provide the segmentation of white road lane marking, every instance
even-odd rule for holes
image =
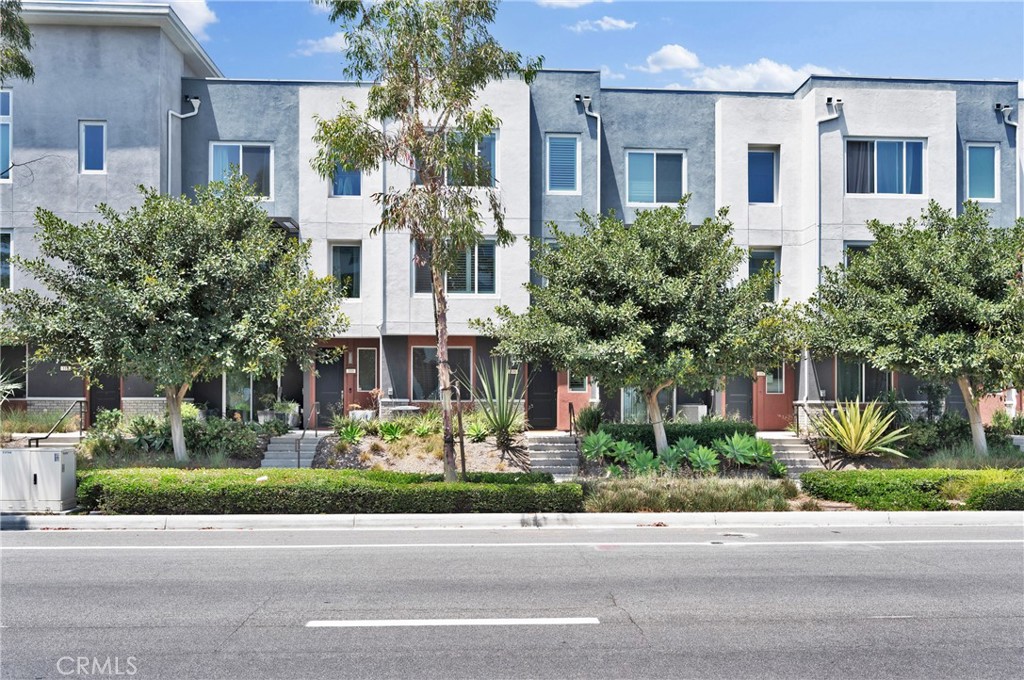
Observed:
[[[306,627],[315,628],[409,627],[481,626],[553,625],[592,625],[601,623],[598,619],[593,617],[582,617],[580,618],[525,618],[431,619],[377,620],[313,620],[306,623]]]
[[[742,541],[644,542],[576,542],[428,543],[308,544],[200,545],[107,545],[85,546],[2,546],[0,552],[17,551],[77,551],[96,550],[119,551],[171,550],[305,550],[386,549],[451,548],[496,548],[501,549],[587,547],[598,549],[612,547],[697,547],[730,548],[778,546],[853,546],[908,545],[989,544],[1009,544],[1024,545],[1024,539],[909,539],[905,540],[844,540],[808,541]]]

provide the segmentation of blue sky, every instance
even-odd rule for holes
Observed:
[[[811,72],[872,76],[1024,79],[1024,2],[691,2],[615,0],[504,0],[493,31],[505,47],[545,58],[546,68],[602,69],[604,86],[791,90]],[[176,9],[228,77],[312,80],[342,79],[341,36],[322,10],[300,0],[171,0]]]

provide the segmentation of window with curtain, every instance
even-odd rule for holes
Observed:
[[[836,399],[842,401],[848,401],[859,400],[863,402],[879,399],[883,394],[891,388],[891,372],[881,371],[863,362],[852,362],[838,358],[837,363],[837,380]]]
[[[494,294],[496,290],[496,244],[492,241],[485,241],[468,250],[456,261],[453,268],[445,275],[445,288],[447,292],[459,294]],[[417,256],[414,262],[414,292],[423,294],[432,292],[432,286],[429,265],[429,255],[423,250],[416,248]]]
[[[997,195],[997,148],[993,145],[968,145],[967,154],[967,173],[968,177],[967,188],[967,198],[979,200],[995,200]]]
[[[579,139],[578,135],[548,135],[547,140],[547,192],[552,193],[576,193],[580,190],[577,175],[578,169]]]
[[[439,385],[437,369],[438,364],[436,347],[412,347],[412,400],[417,401],[430,401],[439,400]],[[460,398],[467,401],[471,398],[470,384],[472,363],[472,349],[467,347],[449,347],[449,365],[453,378],[459,389]]]
[[[377,387],[377,350],[374,348],[357,348],[357,390],[361,392],[369,392]]]
[[[679,152],[662,152],[632,151],[627,153],[627,204],[675,204],[683,197],[683,154]]]
[[[11,145],[11,131],[13,122],[11,108],[11,92],[0,90],[0,180],[10,180],[12,146]]]
[[[105,157],[106,151],[106,123],[98,121],[80,123],[80,173],[102,173],[106,171]]]
[[[346,170],[344,166],[340,163],[336,165],[332,183],[332,196],[337,197],[361,196],[361,174],[358,169]]]
[[[254,195],[269,198],[271,197],[271,157],[272,153],[270,145],[227,143],[213,143],[212,148],[212,164],[210,181],[225,181],[229,179],[233,168],[249,181],[253,187]]]
[[[846,144],[847,164],[846,191],[851,194],[885,194],[918,195],[923,194],[923,142],[900,140],[848,140]]]
[[[776,199],[776,182],[775,178],[777,161],[776,150],[752,149],[748,151],[748,203],[774,203]]]
[[[12,235],[10,232],[0,232],[0,289],[7,290],[11,289],[11,268],[10,264]]]
[[[774,250],[756,250],[752,249],[749,254],[748,261],[748,276],[753,276],[767,268],[774,276],[778,273],[778,252]],[[776,294],[775,285],[766,293],[766,301],[770,302],[774,302],[776,298]]]
[[[343,287],[347,298],[359,298],[361,283],[361,245],[345,245],[336,245],[332,247],[332,273],[339,286]]]

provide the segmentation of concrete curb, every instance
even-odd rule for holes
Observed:
[[[1024,511],[883,512],[863,511],[778,513],[770,512],[704,513],[461,514],[355,515],[172,515],[166,516],[28,515],[0,514],[0,530],[289,530],[400,530],[423,529],[437,530],[578,529],[670,528],[679,529],[776,527],[780,528],[851,527],[965,527],[1018,526],[1024,530]]]

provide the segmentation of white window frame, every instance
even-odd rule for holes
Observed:
[[[409,401],[425,403],[439,402],[441,399],[418,399],[413,396],[413,389],[414,353],[416,349],[430,349],[436,351],[438,346],[434,345],[412,345],[409,349],[409,368],[408,372],[409,386]],[[470,353],[470,381],[469,390],[471,400],[476,379],[475,353],[473,346],[455,345],[448,346],[449,353],[453,349],[467,349]],[[457,379],[452,371],[451,376],[453,380]]]
[[[490,243],[494,244],[495,280],[495,288],[493,293],[468,292],[449,292],[447,285],[447,272],[444,277],[445,293],[451,298],[487,299],[500,297],[500,254],[501,248],[493,238],[485,237],[482,243]],[[417,246],[415,240],[410,240],[411,251],[410,288],[413,297],[425,298],[432,297],[432,292],[416,292],[416,273],[417,265],[415,259]],[[474,275],[474,291],[479,291],[479,253],[477,244],[474,248],[474,254],[473,263],[475,268]]]
[[[84,120],[79,120],[79,173],[97,175],[106,174],[108,167],[108,137],[107,122],[102,120]],[[98,126],[102,128],[103,132],[103,149],[102,153],[103,167],[101,170],[89,170],[85,169],[85,130],[87,126]]]
[[[781,248],[775,247],[759,247],[753,246],[748,248],[748,278],[749,276],[749,263],[754,253],[769,253],[773,254],[773,274],[775,278],[774,284],[773,302],[777,302],[779,298],[779,294],[781,273]]]
[[[968,200],[972,200],[981,203],[997,203],[1001,201],[1000,194],[1000,174],[1001,144],[993,142],[967,142],[965,148],[964,198]],[[994,149],[994,196],[991,198],[976,198],[970,196],[970,150],[975,147]]]
[[[10,245],[9,252],[9,257],[13,257],[14,253],[14,249],[13,230],[9,229],[0,229],[0,237],[5,236],[9,238]],[[9,260],[9,287],[4,288],[0,285],[0,290],[13,290],[15,281],[15,267],[11,266]]]
[[[687,193],[688,177],[688,163],[686,150],[678,149],[659,149],[637,148],[627,148],[625,152],[624,160],[626,173],[625,191],[627,207],[643,208],[648,207],[677,205],[677,201],[669,202],[657,202],[657,154],[674,155],[681,155],[681,166],[682,178],[681,197]],[[629,200],[629,156],[634,153],[654,155],[654,202],[649,203],[635,202]]]
[[[7,93],[9,100],[9,115],[4,116],[0,116],[0,124],[7,124],[9,131],[9,138],[8,158],[12,166],[9,171],[6,179],[0,177],[0,184],[4,184],[11,183],[13,179],[13,148],[14,126],[13,122],[14,112],[14,102],[13,91],[6,89],[0,88],[0,92]],[[7,168],[0,168],[1,172]]]
[[[867,137],[849,136],[843,138],[843,188],[845,197],[867,197],[889,199],[927,199],[929,195],[928,190],[927,156],[928,152],[928,138],[905,138]],[[848,192],[848,174],[847,142],[869,142],[873,143],[874,181],[873,191],[869,193],[856,193]],[[881,193],[877,192],[878,178],[878,159],[877,142],[896,142],[904,144],[902,175],[904,193]],[[908,185],[906,171],[906,143],[922,143],[921,173],[922,189],[920,194],[907,193]]]
[[[567,391],[576,394],[586,393],[589,391],[590,383],[589,376],[584,376],[583,381],[583,389],[573,389],[572,382],[571,371],[566,371],[567,381]]]
[[[360,297],[346,297],[341,300],[345,304],[362,302],[363,290],[363,284],[362,280],[363,272],[363,241],[332,241],[328,243],[328,269],[332,278],[334,277],[333,263],[334,259],[333,255],[335,247],[359,247],[359,281]]]
[[[335,199],[346,199],[350,200],[362,198],[363,182],[365,175],[361,168],[354,171],[359,173],[360,181],[360,193],[352,195],[338,194],[334,194],[334,178],[333,175],[328,183],[328,198]]]
[[[843,242],[843,264],[847,267],[850,263],[850,248],[869,247],[874,244],[874,241],[854,240],[848,240]]]
[[[467,185],[466,188],[475,189],[497,189],[500,185],[500,180],[498,171],[500,148],[500,127],[489,133],[493,135],[495,139],[495,159],[492,171],[494,178],[493,186],[479,184]],[[415,158],[413,163],[414,167],[410,168],[410,186],[422,186],[422,183],[417,181],[418,172],[415,166]],[[445,186],[448,186],[448,170],[446,167],[442,173],[442,180]],[[479,141],[475,144],[475,152],[478,158],[480,150]]]
[[[356,392],[369,392],[379,387],[378,365],[377,356],[377,347],[360,347],[356,349]],[[374,380],[373,386],[368,390],[362,389],[361,378],[363,374],[362,371],[364,363],[363,354],[365,352],[372,353],[372,361]]]
[[[580,134],[572,133],[546,133],[545,138],[544,169],[545,175],[545,193],[548,195],[582,195],[582,142]],[[568,190],[559,190],[550,188],[550,140],[555,138],[572,139],[576,142],[576,167],[575,171],[576,183],[576,189],[572,191]]]
[[[631,389],[640,390],[636,386],[629,388],[620,388],[619,393],[619,412],[618,423],[625,423],[624,417],[625,411],[625,389]],[[678,396],[676,390],[677,386],[673,385],[663,391],[667,390],[672,394],[671,413],[668,417],[673,418],[677,417],[679,403],[677,403]],[[644,414],[645,418],[649,418],[645,404],[645,410]]]
[[[271,142],[255,141],[210,140],[208,151],[208,182],[219,181],[213,178],[214,150],[215,146],[239,146],[239,171],[244,174],[244,167],[242,167],[242,147],[248,146],[255,147],[269,147],[270,153],[270,169],[269,186],[270,192],[268,196],[254,195],[253,198],[262,202],[273,202],[275,190],[275,144]]]
[[[779,366],[781,367],[779,384],[781,385],[781,390],[776,392],[769,390],[768,371],[765,372],[765,395],[783,395],[786,391],[785,387],[786,377],[786,366],[784,362]],[[862,374],[862,383],[863,381],[863,372]]]
[[[779,188],[780,180],[779,176],[780,168],[781,150],[780,146],[764,145],[748,145],[748,205],[778,205],[780,201],[779,198]],[[770,202],[751,202],[749,199],[749,154],[752,153],[768,153],[772,154],[773,160],[773,200]]]

